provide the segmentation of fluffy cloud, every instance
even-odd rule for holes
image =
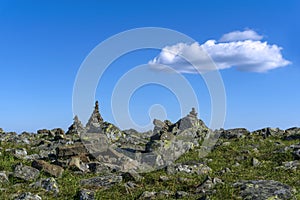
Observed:
[[[163,48],[159,55],[149,62],[152,67],[158,70],[166,71],[169,69],[162,65],[166,65],[181,73],[193,73],[204,72],[209,70],[224,69],[234,67],[241,71],[260,72],[265,72],[277,68],[286,66],[290,64],[290,62],[284,59],[281,53],[282,48],[276,45],[272,45],[257,39],[262,39],[262,37],[252,30],[247,30],[242,32],[236,31],[223,35],[219,43],[215,40],[208,40],[203,45],[196,42],[191,44],[179,43],[172,46],[167,46]]]
[[[259,34],[252,30],[246,30],[244,31],[235,31],[225,34],[221,37],[220,42],[229,42],[234,41],[251,40],[260,40],[264,37],[260,35]]]

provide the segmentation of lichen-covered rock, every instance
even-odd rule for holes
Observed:
[[[8,183],[9,181],[7,174],[7,172],[3,171],[1,171],[0,174],[0,183]]]
[[[74,118],[73,124],[69,127],[67,133],[66,131],[66,135],[78,135],[80,136],[82,132],[86,131],[85,130],[84,127],[79,119],[77,115]]]
[[[37,169],[42,170],[47,173],[53,176],[57,177],[61,177],[64,171],[65,170],[61,167],[56,165],[50,164],[45,161],[41,160],[36,160],[32,162],[32,167],[36,168]]]
[[[33,194],[29,192],[25,192],[27,193],[23,193],[17,196],[14,200],[42,200],[42,198],[40,196]]]
[[[144,191],[139,198],[141,200],[151,200],[156,198],[156,196],[157,192],[151,191],[152,192],[148,191]]]
[[[230,139],[237,138],[241,138],[246,136],[250,134],[250,133],[247,129],[243,128],[236,128],[234,129],[222,130],[221,135],[220,133],[220,138]]]
[[[36,169],[32,167],[21,164],[20,164],[16,166],[14,170],[14,177],[22,179],[27,181],[31,181],[36,179],[39,175],[39,170]]]
[[[51,178],[47,178],[41,179],[38,181],[32,184],[31,183],[31,187],[38,188],[42,188],[48,192],[51,192],[55,194],[55,195],[59,193],[59,187],[56,181],[52,176]]]
[[[293,127],[285,130],[285,134],[288,136],[296,135],[300,135],[300,128],[298,127]]]
[[[216,184],[221,184],[223,183],[221,179],[217,178],[212,178],[208,176],[207,177],[201,184],[199,184],[196,188],[195,193],[209,194],[212,193],[212,189],[214,188]]]
[[[83,172],[88,172],[89,170],[88,165],[82,162],[79,156],[73,156],[75,157],[71,157],[70,162],[68,164],[69,167],[74,168]]]
[[[293,195],[292,194],[292,188],[289,186],[276,181],[270,180],[251,180],[247,181],[243,181],[235,182],[233,186],[240,189],[240,194],[243,199],[256,199],[260,200],[269,199],[280,199],[284,200],[287,199],[291,199]]]
[[[122,176],[111,174],[112,175],[108,175],[97,177],[92,178],[88,179],[84,179],[80,181],[80,184],[85,187],[96,187],[94,188],[101,187],[109,187],[113,186],[113,185],[121,182],[122,180]]]
[[[149,161],[155,161],[155,163],[148,163],[153,166],[162,167],[168,165],[172,163],[182,155],[195,147],[199,145],[200,140],[207,136],[209,130],[203,122],[197,118],[197,114],[193,108],[192,111],[185,117],[180,120],[174,124],[167,120],[163,122],[158,120],[154,120],[154,134],[149,141],[146,146],[146,152],[152,152],[152,157]]]
[[[169,165],[165,168],[167,173],[171,175],[173,175],[177,173],[182,172],[190,174],[199,174],[197,175],[207,174],[212,171],[212,169],[206,165],[201,163],[189,164],[183,164],[179,163],[177,164],[173,164]]]
[[[261,129],[251,132],[252,135],[257,135],[261,136],[265,138],[272,136],[274,136],[281,137],[285,135],[285,131],[278,128],[272,128],[269,127]]]
[[[83,189],[82,189],[78,192],[78,196],[79,200],[94,200],[95,198],[95,192],[91,190]]]
[[[27,155],[27,150],[24,148],[19,148],[17,149],[13,149],[12,151],[14,156],[19,159],[25,159]]]

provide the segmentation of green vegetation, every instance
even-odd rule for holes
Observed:
[[[143,180],[135,182],[138,187],[131,189],[125,185],[125,181],[110,188],[106,189],[98,189],[96,193],[97,199],[136,199],[145,191],[158,191],[168,190],[174,193],[177,191],[193,192],[197,186],[201,184],[208,176],[221,179],[223,183],[216,184],[212,194],[209,195],[211,199],[238,199],[238,189],[232,187],[232,184],[240,180],[273,180],[281,182],[294,188],[296,198],[300,200],[300,169],[288,170],[280,167],[282,162],[294,160],[292,153],[289,151],[283,151],[284,148],[292,144],[296,144],[300,142],[299,140],[288,141],[284,141],[278,138],[272,137],[265,139],[259,136],[252,136],[248,138],[226,140],[221,138],[217,146],[204,158],[199,157],[199,148],[196,148],[184,155],[177,161],[182,163],[192,161],[203,162],[207,164],[213,171],[206,175],[187,174],[181,172],[174,175],[168,175],[164,169],[145,174],[142,174]],[[71,199],[75,197],[80,188],[80,180],[86,178],[92,177],[97,175],[90,173],[82,174],[66,169],[61,178],[56,178],[60,191],[57,196],[42,189],[35,189],[30,187],[30,183],[9,176],[10,183],[0,183],[0,199],[9,199],[15,194],[29,191],[40,196],[44,199]],[[31,165],[30,161],[26,161],[15,158],[9,153],[4,150],[8,148],[19,148],[23,147],[15,144],[1,143],[2,148],[0,158],[0,171],[13,172],[13,166],[20,162],[27,165]],[[254,157],[261,163],[257,166],[253,166],[252,161]],[[198,199],[203,193],[192,197],[186,199]],[[162,175],[169,178],[164,181],[159,180]],[[42,172],[39,177],[50,177]]]

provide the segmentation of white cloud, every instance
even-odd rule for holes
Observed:
[[[260,35],[259,34],[252,30],[246,30],[244,31],[235,31],[225,34],[221,37],[220,42],[230,42],[235,41],[252,40],[260,40],[264,37]]]
[[[258,41],[254,41],[255,35],[258,40],[258,34],[253,31],[253,33],[237,36],[236,32],[225,34],[222,41],[232,39],[241,38],[237,41],[223,42],[218,42],[214,40],[209,40],[201,45],[196,42],[191,44],[179,43],[172,46],[167,46],[163,48],[159,55],[149,62],[152,68],[163,71],[167,71],[169,69],[162,65],[166,65],[181,73],[196,73],[210,70],[223,69],[234,67],[241,71],[260,72],[265,72],[277,68],[289,65],[291,62],[284,59],[281,53],[282,48],[276,45],[271,45],[266,42]],[[248,39],[245,37],[248,35]],[[251,36],[253,40],[250,40]]]

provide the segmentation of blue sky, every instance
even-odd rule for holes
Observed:
[[[217,44],[221,43],[220,38],[227,33],[250,30],[264,38],[256,40],[281,47],[280,54],[291,64],[264,72],[246,71],[239,71],[235,66],[220,70],[226,91],[227,103],[227,113],[224,128],[245,127],[251,130],[269,126],[274,127],[287,128],[293,126],[300,126],[300,87],[299,44],[300,27],[299,16],[300,2],[295,0],[284,1],[202,1],[150,1],[146,3],[141,1],[11,1],[0,1],[0,76],[0,89],[1,93],[0,108],[0,127],[7,131],[35,131],[41,128],[49,128],[61,127],[65,129],[72,123],[73,114],[72,109],[72,92],[77,73],[81,64],[92,49],[101,42],[115,34],[130,29],[141,27],[162,27],[172,29],[183,33],[195,39],[200,45],[210,40],[215,40]],[[113,88],[123,74],[138,65],[145,64],[160,55],[160,51],[148,49],[132,52],[121,57],[110,66],[100,80],[96,94],[96,99],[100,101],[102,116],[108,121],[115,122],[111,110],[111,96]],[[160,104],[164,106],[169,119],[176,121],[180,116],[178,101],[168,89],[155,85],[147,85],[137,90],[130,100],[130,112],[136,123],[143,125],[149,122],[148,110],[151,105]],[[210,120],[210,97],[205,84],[201,76],[190,73],[184,75],[192,86],[199,100],[199,116],[208,124]],[[264,66],[263,59],[258,67]]]

